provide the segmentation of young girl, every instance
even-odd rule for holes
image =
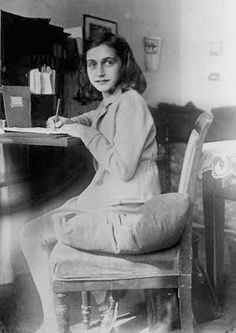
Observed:
[[[80,138],[93,156],[96,173],[88,188],[78,196],[65,203],[62,207],[47,214],[30,223],[23,228],[21,239],[22,248],[40,296],[44,313],[44,323],[38,332],[47,333],[57,332],[56,320],[54,310],[54,302],[47,257],[40,245],[46,233],[50,233],[62,241],[74,247],[90,251],[117,253],[117,249],[107,230],[106,218],[107,214],[114,219],[120,214],[126,212],[135,212],[147,201],[160,192],[158,171],[156,163],[157,147],[155,139],[156,133],[152,117],[146,104],[141,95],[146,87],[146,82],[129,46],[122,37],[106,32],[101,32],[89,41],[86,47],[84,59],[86,84],[84,86],[88,94],[101,100],[100,104],[97,109],[71,119],[61,117],[56,121],[55,117],[48,118],[48,126],[73,136]],[[116,316],[117,304],[113,297],[114,293],[108,296],[104,293],[94,293],[97,303],[104,306],[105,314],[101,323],[99,332],[103,333],[110,332]]]

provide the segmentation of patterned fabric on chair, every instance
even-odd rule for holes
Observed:
[[[181,229],[181,235],[179,240],[175,239],[169,248],[142,254],[115,254],[93,253],[76,249],[66,245],[61,242],[57,242],[50,255],[50,264],[52,268],[53,284],[54,291],[57,295],[58,304],[57,309],[59,329],[60,333],[67,333],[70,331],[69,314],[69,303],[65,301],[67,293],[82,291],[83,299],[86,303],[82,305],[82,312],[84,315],[84,322],[89,328],[89,305],[86,301],[87,292],[94,290],[112,290],[135,289],[143,289],[145,293],[145,297],[147,305],[148,323],[151,332],[156,329],[160,318],[156,308],[158,303],[161,304],[162,291],[159,292],[158,289],[168,288],[178,288],[180,322],[182,331],[188,333],[193,332],[193,317],[191,304],[192,262],[192,215],[197,175],[202,148],[203,143],[209,127],[212,121],[212,117],[210,114],[202,113],[197,120],[189,138],[186,150],[178,189],[178,193],[185,195],[190,199],[184,219],[183,232]],[[167,218],[164,223],[169,223]],[[166,211],[167,217],[169,208]]]

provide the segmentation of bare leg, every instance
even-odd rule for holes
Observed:
[[[99,290],[95,291],[90,292],[93,294],[93,295],[95,299],[97,305],[99,305],[105,302],[106,294],[107,296],[107,291]]]
[[[110,333],[113,327],[118,315],[118,303],[117,299],[118,293],[114,291],[107,291],[106,294],[105,298],[102,303],[98,304],[98,309],[100,313],[101,324],[97,332],[98,333]]]
[[[58,331],[55,310],[55,303],[54,294],[52,288],[52,282],[50,274],[48,258],[47,252],[43,250],[41,243],[44,237],[50,235],[51,237],[55,237],[53,223],[50,218],[50,213],[43,216],[26,225],[22,228],[21,237],[21,246],[26,259],[35,284],[37,288],[41,300],[43,311],[44,317],[42,326],[36,333],[57,333]]]

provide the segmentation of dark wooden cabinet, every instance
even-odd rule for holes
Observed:
[[[6,85],[25,86],[29,85],[29,70],[36,68],[41,69],[43,65],[48,66],[56,71],[55,92],[51,95],[40,95],[32,96],[32,112],[34,121],[38,125],[53,112],[55,100],[60,97],[62,101],[61,105],[63,110],[63,95],[64,69],[66,61],[66,54],[65,50],[68,34],[64,33],[63,28],[56,26],[50,24],[50,19],[46,18],[34,18],[24,17],[3,11],[0,11],[0,30],[1,34],[0,49],[1,60],[0,63],[0,85]],[[0,118],[4,119],[4,112],[3,105],[1,102]],[[37,115],[41,118],[36,121]]]

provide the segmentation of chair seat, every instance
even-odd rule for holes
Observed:
[[[50,257],[50,263],[53,273],[53,279],[61,281],[97,281],[127,279],[152,277],[169,275],[170,277],[178,274],[179,251],[179,247],[178,245],[169,249],[148,254],[140,255],[117,255],[86,252],[71,247],[59,241],[55,246]]]

